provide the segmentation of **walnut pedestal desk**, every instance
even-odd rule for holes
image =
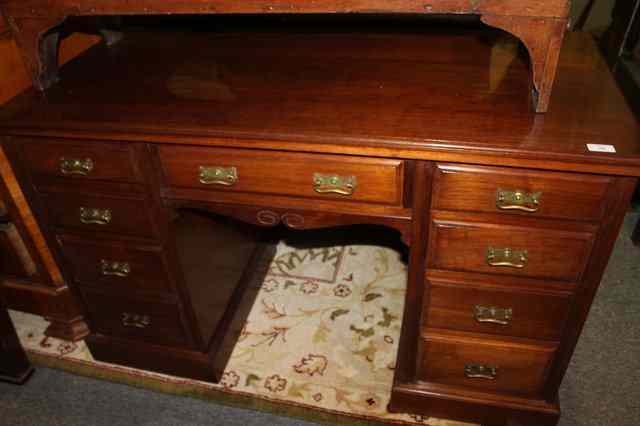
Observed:
[[[71,287],[83,302],[91,332],[87,344],[98,359],[207,380],[218,380],[238,333],[231,319],[245,308],[239,301],[246,284],[261,274],[259,256],[268,256],[260,231],[278,228],[301,230],[359,224],[380,225],[395,231],[409,248],[406,302],[390,409],[492,425],[554,426],[559,416],[558,390],[614,244],[640,170],[639,131],[594,44],[586,37],[570,33],[565,40],[548,113],[535,115],[530,102],[528,61],[498,32],[463,30],[432,32],[402,24],[401,29],[302,30],[192,32],[130,32],[118,44],[97,46],[60,69],[60,81],[43,92],[26,91],[2,111],[1,140],[39,223]]]

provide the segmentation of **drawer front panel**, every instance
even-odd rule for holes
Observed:
[[[154,343],[179,346],[186,346],[188,342],[180,316],[178,305],[169,303],[151,302],[115,294],[98,293],[84,289],[82,293],[88,310],[91,323],[92,331],[111,336],[143,340]]]
[[[429,305],[425,306],[423,324],[427,327],[537,339],[560,340],[570,304],[569,295],[555,294],[551,293],[545,294],[493,288],[466,286],[430,281]]]
[[[540,396],[546,377],[547,371],[552,361],[555,349],[550,346],[542,346],[506,345],[499,341],[459,340],[432,335],[421,341],[421,359],[419,380],[462,387],[466,389],[477,389],[482,391],[510,393],[525,396]]]
[[[43,195],[45,205],[54,226],[73,230],[79,230],[95,232],[105,232],[143,237],[152,237],[154,233],[149,209],[145,200],[103,196],[66,193],[48,193]]]
[[[229,191],[262,194],[283,195],[332,200],[363,202],[398,206],[402,204],[404,173],[403,161],[398,160],[376,159],[361,157],[326,155],[310,155],[292,153],[230,149],[164,146],[160,146],[158,150],[167,186],[175,188],[193,188],[206,190]]]
[[[84,141],[77,144],[57,142],[26,141],[21,146],[28,166],[34,176],[42,176],[72,178],[84,180],[103,180],[134,183],[142,181],[136,170],[131,148],[125,144],[117,144],[88,141]]]
[[[578,281],[586,265],[593,241],[593,234],[586,232],[563,231],[551,229],[531,228],[485,223],[463,222],[452,222],[436,220],[432,222],[429,266],[433,269],[487,273],[553,279],[563,281]]]
[[[521,214],[536,217],[542,217],[597,221],[602,218],[604,212],[606,193],[612,178],[602,176],[536,171],[520,169],[443,164],[439,164],[435,174],[433,204],[434,208],[445,210],[493,212],[508,214]]]
[[[132,246],[125,243],[89,241],[67,236],[58,237],[66,260],[71,269],[75,281],[82,285],[96,286],[120,294],[130,294],[138,292],[147,292],[164,293],[171,292],[161,248],[153,247]]]

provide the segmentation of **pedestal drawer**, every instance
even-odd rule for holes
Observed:
[[[401,206],[403,199],[404,164],[401,160],[329,155],[308,155],[296,153],[234,149],[160,146],[158,150],[166,185],[173,188],[186,188],[260,194],[283,195],[318,199],[363,202],[397,206]]]
[[[131,295],[140,292],[167,293],[172,292],[167,276],[162,248],[155,246],[145,246],[115,241],[103,241],[97,240],[89,241],[75,237],[66,235],[58,237],[64,255],[73,275],[73,279],[80,284],[99,287],[111,292]]]
[[[431,238],[429,250],[429,266],[433,269],[451,270],[541,278],[573,282],[579,280],[589,257],[594,237],[591,232],[508,225],[496,223],[456,221],[442,220],[436,217],[431,226]]]
[[[555,344],[532,344],[509,341],[487,340],[472,335],[448,333],[428,333],[421,341],[421,355],[418,379],[424,381],[476,389],[489,392],[511,393],[516,395],[536,397],[540,395],[555,351]]]
[[[104,143],[95,141],[67,142],[35,140],[23,141],[20,145],[29,168],[34,177],[53,177],[74,178],[84,180],[103,180],[134,183],[143,182],[135,166],[131,146],[127,144]]]
[[[48,211],[52,223],[55,227],[94,232],[105,232],[143,237],[152,237],[154,233],[149,209],[144,199],[128,198],[100,195],[91,195],[71,193],[45,193],[43,197],[44,204]]]
[[[605,176],[538,171],[523,169],[446,164],[437,164],[434,182],[433,205],[435,209],[463,211],[498,212],[504,214],[522,214],[527,216],[597,221],[602,218],[606,204],[604,200],[612,179]]]
[[[570,305],[570,293],[526,291],[481,285],[471,282],[462,284],[441,282],[433,280],[429,280],[429,302],[423,311],[423,326],[430,327],[535,339],[560,340]]]
[[[152,302],[123,295],[92,291],[83,288],[82,293],[89,315],[91,328],[93,332],[111,336],[142,340],[154,343],[178,346],[190,346],[181,318],[178,304],[159,302]]]

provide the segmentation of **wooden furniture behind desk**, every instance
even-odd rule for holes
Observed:
[[[22,347],[3,301],[0,296],[0,380],[18,384],[22,384],[29,378],[33,371],[33,369]]]
[[[46,335],[73,341],[79,340],[87,335],[88,330],[81,314],[81,310],[69,291],[35,221],[4,152],[0,148],[0,235],[2,263],[0,265],[0,275],[2,279],[0,289],[9,308],[33,313],[47,318],[51,324],[46,331]],[[4,18],[0,14],[0,55],[3,59],[0,63],[0,104],[4,103],[21,92],[30,87],[32,83]],[[96,37],[76,34],[62,43],[59,60],[63,64],[96,42]]]
[[[237,301],[259,265],[260,230],[280,225],[296,230],[352,224],[378,224],[394,229],[410,248],[405,311],[390,409],[492,425],[555,425],[559,415],[558,389],[597,289],[640,172],[639,130],[590,38],[571,34],[565,45],[549,113],[535,116],[525,94],[529,92],[527,60],[494,32],[468,30],[430,31],[404,23],[398,28],[348,26],[348,30],[289,26],[261,32],[131,32],[119,44],[98,46],[61,70],[61,80],[42,95],[32,89],[3,109],[3,143],[46,238],[73,289],[83,302],[92,332],[87,344],[98,359],[215,381],[238,333],[229,318],[243,309]],[[597,144],[616,153],[592,151],[585,144]]]

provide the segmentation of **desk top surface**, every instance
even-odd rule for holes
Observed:
[[[272,147],[312,151],[341,152],[446,160],[442,153],[518,158],[546,162],[568,162],[593,165],[579,170],[640,175],[640,133],[636,122],[591,39],[585,34],[569,34],[566,39],[549,112],[539,116],[532,111],[527,57],[513,39],[499,32],[481,32],[466,30],[440,31],[334,32],[309,30],[297,32],[157,32],[131,32],[115,47],[97,46],[61,70],[61,82],[43,94],[28,90],[3,110],[2,126],[7,134],[38,135],[232,145],[231,141],[243,139],[242,146],[271,147],[263,141],[279,141]],[[587,144],[614,145],[616,154],[589,152]]]

